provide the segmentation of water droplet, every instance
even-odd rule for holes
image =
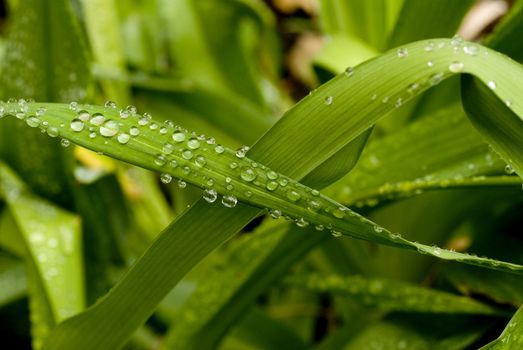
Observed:
[[[231,162],[229,165],[230,168],[232,169],[236,169],[238,167],[238,163],[236,162]]]
[[[278,180],[279,185],[283,187],[287,186],[287,185],[289,181],[285,178],[284,179],[283,177]]]
[[[195,160],[195,164],[200,167],[204,167],[206,163],[206,161],[205,157],[204,157],[200,155],[201,156],[197,156]]]
[[[209,203],[214,203],[217,199],[218,195],[216,190],[212,189],[205,189],[203,193],[203,199]]]
[[[310,223],[303,218],[298,218],[300,219],[296,219],[295,224],[299,227],[303,228],[308,226],[309,224]]]
[[[274,171],[272,170],[268,170],[266,174],[268,179],[272,180],[276,180],[278,178],[278,174]]]
[[[487,84],[488,86],[491,90],[495,90],[497,86],[496,82],[491,80],[490,82],[489,80]]]
[[[507,174],[509,175],[514,174],[515,171],[512,166],[513,165],[507,164],[504,169]]]
[[[127,144],[130,139],[130,135],[126,133],[122,133],[118,135],[117,140],[120,144]]]
[[[315,229],[318,231],[323,231],[325,227],[324,226],[324,225],[319,224],[315,226]]]
[[[383,232],[383,228],[377,225],[374,226],[374,230],[376,233],[380,233]]]
[[[475,56],[478,54],[479,48],[476,44],[468,43],[463,47],[463,51],[468,55]]]
[[[507,107],[511,107],[513,103],[512,102],[511,100],[505,100],[505,104]]]
[[[354,68],[352,67],[347,67],[345,70],[345,75],[349,77],[351,77],[354,73]]]
[[[116,103],[112,101],[108,100],[109,101],[106,101],[104,106],[107,108],[114,109],[118,108],[117,107]]]
[[[162,148],[162,152],[167,155],[173,153],[174,149],[174,146],[170,143],[165,143]]]
[[[43,115],[46,113],[47,109],[44,107],[39,107],[36,111],[36,113],[35,113],[37,117],[45,116]]]
[[[160,133],[160,134],[164,135],[168,133],[168,128],[166,127],[161,127],[159,131]]]
[[[279,219],[282,215],[282,212],[279,210],[271,210],[270,213],[271,218],[275,219]]]
[[[58,128],[54,127],[49,127],[47,130],[47,135],[54,138],[55,136],[56,138],[59,134],[59,132]]]
[[[178,184],[178,187],[184,189],[182,188],[186,188],[187,184],[185,181],[180,179],[177,184]]]
[[[458,61],[455,61],[451,63],[448,68],[450,72],[454,73],[458,73],[462,71],[464,67],[464,65],[462,62]]]
[[[455,47],[458,46],[462,45],[464,41],[462,37],[461,36],[456,34],[456,36],[455,34],[451,40],[450,44]]]
[[[245,157],[246,153],[249,149],[249,147],[247,146],[243,146],[237,150],[235,154],[236,154],[236,157],[241,159]]]
[[[398,97],[398,98],[395,103],[395,107],[398,108],[402,106],[403,101],[401,97]]]
[[[127,112],[132,116],[135,116],[137,113],[137,109],[136,107],[132,105],[128,105],[126,108]]]
[[[40,119],[35,116],[31,116],[25,120],[28,126],[33,127],[38,127],[40,125],[41,121]]]
[[[324,100],[325,104],[327,105],[331,105],[333,102],[333,97],[331,96],[327,96]]]
[[[81,132],[84,128],[84,122],[81,120],[77,118],[76,118],[71,121],[70,126],[71,129],[76,132]]]
[[[88,111],[82,110],[76,114],[76,118],[84,122],[86,122],[90,120],[91,116]]]
[[[186,149],[182,151],[182,157],[187,160],[189,160],[193,158],[193,154],[191,150]]]
[[[389,97],[388,96],[384,96],[386,97],[383,97],[382,102],[384,104],[388,102],[389,101]]]
[[[90,132],[89,134],[89,138],[93,139],[96,138],[97,135],[96,132]]]
[[[287,198],[293,202],[294,202],[298,201],[301,197],[301,195],[296,191],[292,189],[291,188],[288,192],[287,190]]]
[[[237,198],[233,195],[226,195],[222,197],[222,203],[225,207],[232,208],[236,206],[237,202]]]
[[[140,126],[144,126],[148,125],[151,119],[147,114],[144,114],[143,116],[138,119],[138,123]]]
[[[428,41],[424,48],[425,51],[427,52],[431,52],[434,48],[434,43],[432,41]]]
[[[156,159],[155,157],[154,163],[158,166],[164,166],[166,164],[166,160],[167,161],[165,156],[160,154],[161,155],[157,155]]]
[[[428,60],[430,61],[427,61],[427,66],[429,67],[433,67],[434,65],[433,61],[432,60]]]
[[[443,75],[442,73],[434,73],[436,74],[432,74],[429,78],[429,83],[434,86],[435,85],[439,84],[442,81]]]
[[[338,238],[342,236],[342,233],[338,231],[334,230],[331,230],[331,234],[333,237]]]
[[[113,120],[108,120],[100,127],[99,131],[102,136],[107,137],[111,137],[117,134],[119,130],[119,126],[117,122]]]
[[[243,180],[249,182],[253,181],[257,176],[256,172],[251,168],[249,167],[243,167],[241,170],[240,175]]]
[[[60,142],[62,147],[69,147],[70,145],[70,141],[67,139],[64,138],[60,140],[62,141]]]
[[[158,124],[154,122],[152,123],[151,123],[149,127],[151,131],[152,130],[157,130],[159,126],[158,125]]]
[[[200,142],[195,138],[191,138],[187,143],[188,148],[191,149],[198,149],[200,146]]]
[[[338,207],[332,212],[333,216],[340,219],[345,217],[346,215],[346,209],[342,207]]]
[[[175,160],[171,160],[170,163],[170,167],[172,168],[176,168],[178,166],[178,162]]]
[[[134,126],[130,128],[129,132],[131,136],[135,137],[139,135],[140,133],[140,132],[139,128],[138,128]]]
[[[174,141],[179,143],[185,141],[186,136],[185,133],[181,132],[182,131],[178,131],[174,133],[173,132],[172,138]]]
[[[129,111],[125,109],[121,109],[123,110],[120,110],[119,114],[121,119],[127,119],[130,115]]]
[[[276,190],[278,186],[278,183],[275,181],[271,180],[267,182],[266,187],[267,190],[272,191]]]
[[[319,210],[320,208],[321,210],[321,204],[317,200],[313,200],[309,202],[308,208],[309,210],[314,212]]]
[[[76,111],[78,107],[78,103],[76,102],[72,102],[69,104],[69,108],[74,111]]]
[[[161,174],[160,179],[162,183],[167,184],[171,182],[172,180],[172,176],[170,174],[164,173],[165,174]]]
[[[225,151],[224,147],[220,145],[216,145],[214,149],[216,153],[221,154]]]
[[[103,115],[99,113],[95,113],[90,120],[90,124],[97,126],[98,126],[102,125],[105,121],[106,119]]]
[[[397,51],[397,56],[400,58],[404,58],[408,56],[408,50],[405,48],[398,48]]]

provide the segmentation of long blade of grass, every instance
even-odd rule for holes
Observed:
[[[278,123],[278,128],[273,128],[261,141],[249,156],[293,177],[301,178],[360,134],[387,112],[392,110],[411,96],[410,84],[418,83],[414,95],[456,72],[455,65],[450,72],[448,67],[457,59],[461,59],[466,66],[468,62],[477,59],[487,65],[475,72],[480,75],[483,70],[490,71],[489,65],[505,66],[520,69],[502,57],[470,55],[460,49],[462,44],[447,40],[439,40],[431,45],[427,42],[411,44],[398,52],[393,52],[371,61],[359,67],[352,76],[339,76],[300,103]],[[366,232],[375,237],[381,237],[380,241],[396,244],[400,241],[404,244],[439,257],[458,260],[495,267],[497,263],[484,259],[424,246],[416,243],[406,243],[400,238],[383,231],[381,232]],[[98,308],[91,309],[90,314],[95,314],[102,311],[108,316],[117,314],[127,319],[128,323],[125,328],[119,328],[118,334],[112,333],[112,342],[106,346],[121,344],[126,338],[125,333],[140,323],[152,312],[153,299],[149,305],[144,305],[134,319],[129,319],[125,310],[114,313],[100,303]],[[92,146],[96,143],[95,148],[117,157],[123,158],[130,147],[124,147],[115,154],[117,141],[112,138],[107,140],[111,146],[104,145],[103,141],[90,141],[86,136],[80,137],[74,132],[61,135],[87,146]],[[154,160],[162,150],[157,146],[149,150],[155,154],[133,154],[132,161],[155,169]],[[106,327],[112,322],[109,318],[100,323],[100,318],[92,317],[93,322],[97,323],[90,337],[99,341],[104,338],[100,332],[102,329],[106,332],[114,327]],[[71,112],[61,107],[53,107],[49,105],[45,119],[57,114],[59,108],[64,115],[54,120],[71,122]],[[119,296],[124,298],[120,303],[129,302],[140,293],[118,294],[126,286],[122,283],[110,294],[111,298]],[[140,284],[138,275],[142,266],[139,262],[132,271],[133,277],[122,280],[133,285]],[[60,333],[51,340],[59,345],[61,341],[74,341],[74,334],[70,338],[66,332]],[[283,151],[282,146],[287,143],[301,146],[305,151],[288,149],[278,154],[273,151]],[[246,210],[244,217],[247,220],[259,211]],[[349,106],[353,112],[349,120],[342,118]],[[239,198],[248,201],[247,192],[237,191]],[[317,124],[320,119],[326,128],[319,133]],[[62,328],[69,328],[73,322],[83,323],[79,317]],[[501,264],[497,268],[518,268],[512,265]],[[517,94],[518,84],[513,84],[511,94]],[[373,94],[379,95],[380,99],[371,104]],[[155,300],[165,292],[155,290]],[[165,284],[165,288],[176,283],[175,279]],[[387,68],[388,64],[394,65],[396,69]],[[426,46],[432,47],[428,52],[424,51]],[[426,65],[428,61],[432,61],[432,67]],[[325,134],[330,134],[331,138],[325,139]],[[62,130],[57,127],[58,134],[68,128]],[[238,228],[247,222],[242,220]],[[357,224],[358,228],[366,226],[363,224]],[[150,257],[151,250],[144,257]],[[168,250],[171,245],[161,248]],[[244,189],[248,190],[251,186],[247,185]],[[160,239],[169,240],[162,235]],[[140,138],[141,142],[149,138]],[[301,126],[297,131],[295,125]],[[389,84],[381,84],[385,80]],[[91,112],[98,109],[92,107]],[[86,323],[90,317],[85,317]],[[202,212],[209,212],[202,208]],[[146,261],[151,258],[142,258]]]

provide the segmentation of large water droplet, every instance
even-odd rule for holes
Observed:
[[[90,113],[84,110],[80,110],[76,115],[76,118],[84,122],[88,122],[91,117]]]
[[[195,138],[191,138],[187,143],[188,148],[191,149],[198,149],[200,146],[200,142]]]
[[[243,180],[249,182],[253,181],[257,176],[256,172],[251,168],[249,167],[243,167],[241,170],[240,175]]]
[[[81,132],[84,128],[84,122],[78,118],[76,118],[71,121],[70,126],[71,129],[76,132]]]
[[[122,133],[118,135],[117,139],[120,144],[127,144],[130,139],[130,135],[126,133]]]
[[[131,136],[135,137],[139,135],[140,133],[140,131],[138,127],[134,126],[130,128],[129,132]]]
[[[33,127],[37,127],[41,124],[41,120],[35,116],[31,116],[25,120],[28,126]]]
[[[99,126],[103,124],[105,122],[106,118],[100,113],[95,113],[90,120],[90,122],[92,125]]]
[[[170,174],[164,173],[165,174],[161,174],[160,178],[162,183],[167,184],[171,182],[172,180],[172,176]]]
[[[102,136],[107,137],[111,137],[117,134],[119,130],[119,126],[117,121],[112,120],[108,120],[100,127],[99,131]]]
[[[178,131],[174,133],[173,132],[172,138],[174,141],[179,143],[185,141],[186,136],[185,133],[181,132],[182,131]]]
[[[225,207],[232,208],[236,206],[237,202],[237,198],[233,195],[226,195],[222,197],[222,203]]]
[[[216,201],[218,196],[217,191],[213,189],[205,189],[203,193],[203,199],[209,203],[212,203]]]

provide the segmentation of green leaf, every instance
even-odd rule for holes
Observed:
[[[64,0],[51,1],[37,0],[28,0],[15,6],[9,22],[9,32],[1,79],[2,98],[32,98],[37,100],[67,102],[84,99],[87,93],[86,88],[90,81],[90,76],[86,50],[76,19],[73,15],[68,1]],[[59,198],[64,202],[63,194],[66,183],[63,169],[67,167],[68,155],[56,142],[45,137],[36,131],[21,127],[17,124],[2,123],[0,129],[0,154],[25,180],[38,193],[48,197]]]
[[[520,307],[518,311],[514,315],[499,338],[483,347],[480,349],[485,350],[493,349],[496,350],[513,350],[520,349],[523,345],[523,307]]]
[[[36,349],[41,347],[51,328],[57,323],[83,310],[85,306],[84,293],[83,266],[81,252],[81,235],[79,218],[53,205],[30,194],[27,189],[17,176],[4,165],[0,163],[0,195],[5,199],[22,236],[26,249],[26,262],[28,266],[30,299],[33,324],[33,345]]]
[[[257,144],[248,154],[255,160],[260,170],[264,164],[298,179],[302,178],[374,124],[381,117],[417,94],[456,72],[456,66],[452,65],[452,72],[447,69],[455,60],[461,60],[465,67],[486,80],[497,79],[500,87],[505,81],[500,77],[489,77],[501,68],[522,72],[519,66],[479,46],[476,56],[463,49],[468,43],[438,39],[433,42],[419,42],[404,47],[399,53],[395,50],[359,66],[351,76],[341,75],[335,78],[299,103],[278,122]],[[74,114],[62,105],[46,105],[48,110],[43,119],[49,122],[48,131],[115,157],[175,175],[205,187],[204,176],[223,180],[215,182],[216,188],[226,195],[227,174],[231,175],[232,193],[242,201],[261,207],[275,208],[315,223],[331,224],[333,229],[357,237],[397,246],[409,247],[439,257],[498,269],[519,271],[519,266],[466,255],[410,242],[379,228],[356,215],[347,215],[338,221],[333,214],[313,214],[304,206],[294,204],[287,194],[300,187],[301,203],[305,204],[304,197],[315,192],[290,181],[285,190],[272,192],[242,181],[239,172],[242,166],[253,164],[248,158],[236,159],[232,152],[225,151],[222,158],[206,151],[207,167],[200,169],[196,163],[184,161],[179,153],[168,154],[165,160],[180,160],[180,166],[189,165],[193,168],[188,176],[179,167],[172,169],[162,166],[163,160],[156,162],[169,135],[162,136],[146,128],[142,128],[143,135],[132,140],[126,145],[119,145],[115,138],[104,138],[96,132],[94,139],[89,138],[87,130],[82,133],[72,132],[69,127],[59,128],[60,123],[70,124]],[[56,344],[66,340],[74,343],[75,336],[67,334],[75,324],[94,323],[91,334],[83,334],[81,338],[103,343],[109,348],[122,345],[131,330],[145,320],[159,301],[184,273],[204,255],[260,212],[242,205],[237,208],[229,226],[222,229],[206,221],[207,225],[186,236],[194,239],[196,234],[208,237],[202,230],[216,228],[220,237],[208,245],[202,254],[178,265],[178,272],[163,271],[167,254],[176,238],[169,235],[169,228],[153,246],[163,253],[158,255],[152,247],[122,282],[109,294],[111,302],[99,304],[82,317],[63,324],[50,341]],[[522,88],[512,80],[518,74],[511,74],[510,89],[496,89],[502,99],[514,98]],[[159,279],[146,283],[149,287],[160,283],[163,287],[153,288],[155,293],[144,298],[141,287],[143,274]],[[214,212],[227,213],[223,208],[208,210],[200,200],[198,210],[191,219],[195,220],[202,215],[214,216]],[[149,302],[134,308],[134,318],[129,317],[123,304],[136,305],[143,298]],[[98,108],[81,106],[92,112],[101,112],[112,118],[117,117],[115,111]],[[108,325],[118,319],[127,319],[127,325],[116,330]],[[133,119],[121,120],[125,128],[129,128]],[[183,249],[189,251],[193,243],[184,241]],[[523,107],[514,104],[513,109],[521,114]],[[235,171],[229,165],[233,159],[238,165]],[[125,293],[129,285],[137,292]],[[257,172],[261,184],[266,177]],[[30,104],[31,108],[37,109],[38,104]],[[372,102],[374,94],[380,98]],[[295,150],[285,145],[296,145]],[[426,66],[429,59],[433,66]],[[166,243],[160,249],[159,242]],[[189,147],[188,143],[183,143],[183,147]],[[177,232],[185,232],[186,227]]]
[[[25,269],[21,262],[2,254],[0,257],[0,308],[21,297],[27,292],[27,283]]]
[[[343,277],[335,275],[324,276],[315,274],[292,276],[286,280],[292,286],[308,289],[318,293],[329,292],[349,297],[368,306],[376,306],[388,311],[399,311],[433,313],[500,315],[506,314],[505,312],[496,308],[467,297],[459,296],[446,292],[421,287],[411,283],[378,278],[366,278],[362,276],[353,276]]]

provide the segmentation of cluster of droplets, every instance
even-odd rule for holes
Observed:
[[[69,124],[64,124],[46,113],[45,108],[38,108],[30,115],[27,101],[16,101],[14,114],[32,127],[39,127],[51,137],[63,136],[62,146],[70,146],[69,139],[76,140],[75,134],[87,134],[90,139],[102,139],[104,145],[112,141],[123,147],[142,137],[148,139],[144,144],[154,144],[160,151],[152,155],[151,167],[161,172],[160,181],[166,184],[171,183],[174,177],[178,178],[178,187],[185,188],[188,181],[204,188],[203,199],[210,203],[216,202],[221,194],[221,202],[225,207],[234,208],[240,199],[271,208],[276,197],[296,205],[288,209],[293,215],[284,214],[279,210],[270,210],[270,216],[274,218],[283,217],[292,221],[299,227],[307,227],[311,224],[305,217],[312,213],[326,224],[314,225],[317,230],[330,230],[333,236],[340,236],[341,232],[329,224],[332,220],[325,217],[343,219],[349,216],[358,216],[362,222],[367,220],[355,213],[323,196],[317,191],[302,185],[246,157],[249,147],[243,146],[233,152],[216,143],[215,139],[187,131],[169,121],[159,124],[147,113],[140,115],[133,105],[119,110],[115,103],[110,101],[106,103],[104,108],[87,106],[72,102],[68,109],[72,115]],[[14,103],[8,104],[6,108],[11,108]],[[381,233],[380,227],[374,232]],[[301,215],[297,214],[300,210],[304,211]]]

